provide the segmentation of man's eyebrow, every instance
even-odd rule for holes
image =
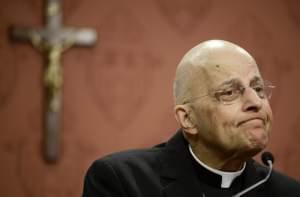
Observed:
[[[263,82],[264,80],[259,76],[255,76],[250,80],[250,84],[254,82]]]
[[[219,91],[227,87],[230,87],[234,85],[235,84],[241,83],[239,82],[241,81],[236,78],[232,78],[230,79],[225,81],[218,85],[214,88],[213,87],[212,91]]]

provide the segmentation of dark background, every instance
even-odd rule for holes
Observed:
[[[14,43],[9,40],[7,34],[9,25],[40,27],[43,23],[43,4],[41,0],[1,0],[0,13],[0,171],[0,197],[65,197],[81,195],[83,178],[86,170],[93,160],[108,153],[130,148],[147,147],[168,139],[175,131],[177,127],[173,114],[172,83],[177,64],[186,51],[200,42],[209,39],[225,39],[240,45],[251,53],[256,58],[265,78],[277,85],[271,102],[274,112],[275,122],[271,139],[268,149],[273,152],[276,158],[275,168],[299,180],[300,150],[299,140],[300,118],[299,104],[300,94],[299,88],[300,78],[299,56],[300,46],[300,3],[296,0],[229,0],[225,1],[211,0],[87,0],[63,0],[64,25],[78,27],[84,26],[95,28],[99,36],[99,40],[94,48],[72,48],[63,55],[64,81],[64,108],[61,159],[55,164],[50,165],[44,162],[41,152],[42,130],[42,96],[43,86],[41,80],[44,66],[42,54],[28,44]]]

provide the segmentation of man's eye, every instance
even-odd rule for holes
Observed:
[[[265,98],[266,97],[265,92],[265,90],[263,86],[255,86],[257,87],[253,87],[254,90],[260,98]]]
[[[225,90],[227,91],[222,91],[220,95],[225,96],[229,96],[233,95],[234,91],[233,93],[233,90]]]
[[[257,92],[260,93],[264,91],[264,88],[261,86],[257,86],[255,87],[252,88]]]
[[[231,101],[235,99],[236,99],[236,98],[238,95],[238,91],[237,91],[233,89],[228,89],[230,90],[224,90],[220,92],[219,93],[219,100],[226,101]]]

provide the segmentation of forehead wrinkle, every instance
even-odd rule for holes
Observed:
[[[219,86],[228,85],[238,82],[242,81],[237,78],[232,78],[230,79],[225,81],[220,84]]]

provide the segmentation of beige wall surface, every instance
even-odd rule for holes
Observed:
[[[8,27],[12,25],[38,27],[42,26],[43,5],[41,0],[1,0],[0,15],[0,155],[0,197],[65,197],[81,195],[83,177],[86,170],[93,160],[108,153],[126,149],[147,147],[166,140],[175,132],[177,125],[174,119],[172,101],[172,82],[177,63],[188,49],[200,42],[209,39],[225,39],[238,44],[247,49],[256,58],[265,78],[274,83],[276,87],[271,103],[273,108],[275,121],[271,140],[268,150],[272,151],[276,158],[275,168],[299,180],[300,150],[300,112],[299,108],[300,92],[299,88],[300,80],[299,52],[300,48],[300,2],[295,0],[247,0],[243,1],[235,0],[222,1],[212,0],[131,0],[124,1],[116,0],[63,0],[64,25],[78,27],[84,26],[95,28],[100,36],[97,44],[92,48],[71,48],[63,56],[62,61],[64,72],[63,128],[61,132],[61,157],[57,164],[46,164],[41,154],[43,94],[42,74],[45,66],[40,52],[28,44],[8,40]]]

